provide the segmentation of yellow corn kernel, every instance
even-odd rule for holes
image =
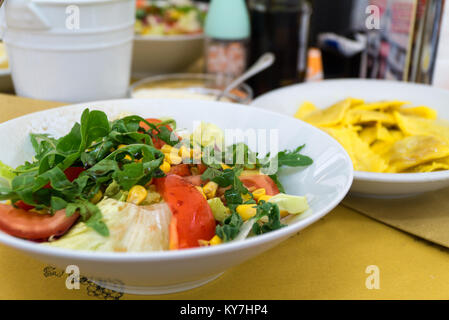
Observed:
[[[209,243],[211,246],[218,245],[222,243],[222,239],[217,235],[215,235],[209,242]]]
[[[164,153],[165,157],[165,159],[169,164],[174,165],[180,164],[182,162],[182,158],[175,154],[171,153]]]
[[[132,159],[130,155],[126,155],[124,158],[125,160],[132,161]]]
[[[127,201],[128,202],[137,205],[141,204],[146,198],[148,194],[148,192],[143,186],[137,185],[131,188],[128,194]]]
[[[159,168],[166,174],[170,171],[171,167],[169,163],[168,162],[164,160],[162,164]]]
[[[207,201],[207,197],[203,190],[203,188],[199,186],[195,186],[195,187],[203,196]]]
[[[218,184],[212,181],[209,181],[203,188],[203,190],[208,199],[214,198],[216,194],[216,192],[218,188]]]
[[[230,169],[231,169],[231,167],[227,165],[222,163],[221,166],[223,170]]]
[[[96,204],[101,200],[103,196],[103,193],[100,189],[90,200],[91,203]]]
[[[243,220],[244,221],[246,221],[250,219],[256,215],[257,211],[255,204],[243,204],[245,205],[241,205],[237,206],[236,210]]]
[[[280,210],[280,217],[283,218],[289,215],[288,211],[284,210]]]
[[[167,144],[166,144],[162,146],[161,151],[164,153],[171,153],[173,149],[173,147]]]
[[[262,200],[266,202],[267,202],[273,197],[269,195],[262,195],[264,196],[260,196],[258,200],[258,201],[262,201]]]
[[[245,202],[250,200],[253,198],[249,195],[251,194],[241,194],[242,198],[243,201]]]
[[[185,146],[181,146],[181,149],[180,147],[178,155],[182,157],[183,158],[189,158],[189,159],[193,157],[193,153],[194,153],[192,149],[188,148]]]
[[[254,198],[255,198],[258,202],[261,197],[266,195],[266,189],[264,188],[260,188],[255,190],[252,192]]]

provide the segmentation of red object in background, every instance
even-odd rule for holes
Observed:
[[[177,237],[178,243],[177,248],[181,249],[195,247],[199,246],[198,240],[210,240],[215,234],[216,223],[210,207],[203,195],[190,183],[180,176],[174,175],[168,175],[167,177],[158,179],[155,182],[158,192],[160,192],[172,211],[173,215],[176,219],[176,228],[177,234],[170,233],[170,244]],[[177,247],[172,245],[173,249]]]

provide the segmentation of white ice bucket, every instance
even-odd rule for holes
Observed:
[[[39,99],[68,102],[78,102],[126,97],[128,85],[129,87],[135,16],[135,0],[12,0],[5,3],[4,41],[10,60],[13,80],[17,95]]]

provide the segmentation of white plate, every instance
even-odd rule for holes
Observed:
[[[320,82],[295,85],[273,91],[257,98],[252,104],[257,107],[278,112],[292,117],[302,102],[311,101],[321,108],[325,108],[340,100],[349,97],[362,98],[368,101],[391,100],[402,100],[409,101],[414,105],[426,105],[438,111],[440,118],[449,120],[449,91],[424,85],[387,81],[373,80],[329,80]],[[404,197],[440,189],[449,186],[449,171],[445,170],[440,172],[395,174],[377,173],[354,171],[354,183],[351,188],[351,193],[367,196],[382,197]]]
[[[307,196],[311,208],[291,225],[271,233],[238,242],[229,243],[214,247],[189,249],[176,251],[138,253],[103,253],[76,251],[48,247],[16,238],[0,232],[0,242],[24,252],[45,262],[63,268],[69,265],[77,265],[82,273],[106,287],[131,293],[152,294],[168,293],[189,289],[203,284],[215,278],[227,269],[237,265],[271,248],[321,218],[331,210],[341,201],[348,191],[352,182],[353,170],[349,156],[337,142],[324,133],[312,126],[292,118],[274,113],[236,104],[186,100],[142,100],[137,99],[99,102],[64,107],[31,114],[0,124],[0,160],[10,165],[15,166],[31,159],[33,152],[28,136],[29,132],[46,132],[55,135],[65,134],[70,126],[79,119],[84,108],[104,110],[110,116],[115,116],[124,111],[146,117],[158,117],[167,116],[175,118],[179,127],[192,130],[194,122],[200,120],[214,123],[223,128],[234,129],[270,129],[279,130],[280,149],[291,149],[301,144],[307,144],[303,152],[314,159],[314,164],[308,168],[296,170],[290,168],[284,171],[281,179],[288,193]]]

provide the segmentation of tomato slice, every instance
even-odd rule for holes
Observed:
[[[34,206],[26,204],[26,203],[21,200],[17,201],[14,205],[17,207],[26,211],[28,211],[34,208]]]
[[[78,178],[81,173],[86,170],[82,167],[68,167],[64,172],[67,178],[70,182],[72,182],[77,178]]]
[[[156,137],[155,137],[151,140],[153,140],[153,144],[157,149],[161,149],[166,143],[158,138]],[[157,124],[163,122],[159,119],[151,118],[147,118],[149,119],[144,119],[149,123],[157,125]],[[145,123],[141,121],[140,126],[141,127],[147,131],[151,128]],[[169,125],[165,125],[165,127],[171,131],[172,131],[172,129]],[[152,134],[154,135],[158,133],[157,132],[156,130],[152,130]]]
[[[216,225],[215,220],[209,205],[200,192],[190,183],[180,176],[174,175],[169,175],[164,178],[156,179],[156,185],[157,189],[162,195],[165,201],[169,206],[176,220],[176,225],[177,235],[172,234],[169,238],[173,240],[177,237],[178,249],[197,247],[199,245],[198,240],[210,240],[215,234],[215,229]]]
[[[69,217],[67,217],[64,209],[58,211],[53,215],[35,213],[37,212],[28,211],[5,204],[0,204],[0,230],[1,230],[13,236],[30,240],[38,240],[47,239],[53,236],[59,236],[65,234],[72,225],[77,221],[80,214],[76,213]]]
[[[207,169],[208,167],[204,164],[200,163],[202,164],[197,164],[197,166],[199,174],[203,174]]]
[[[178,164],[180,165],[176,165],[172,166],[169,172],[169,174],[173,174],[178,175],[183,177],[190,176],[191,176],[191,174],[190,169],[188,164]]]
[[[269,176],[265,175],[250,175],[246,176],[240,176],[239,178],[247,189],[254,187],[256,189],[263,188],[266,190],[266,194],[269,195],[275,195],[280,193],[279,189],[275,183]]]

